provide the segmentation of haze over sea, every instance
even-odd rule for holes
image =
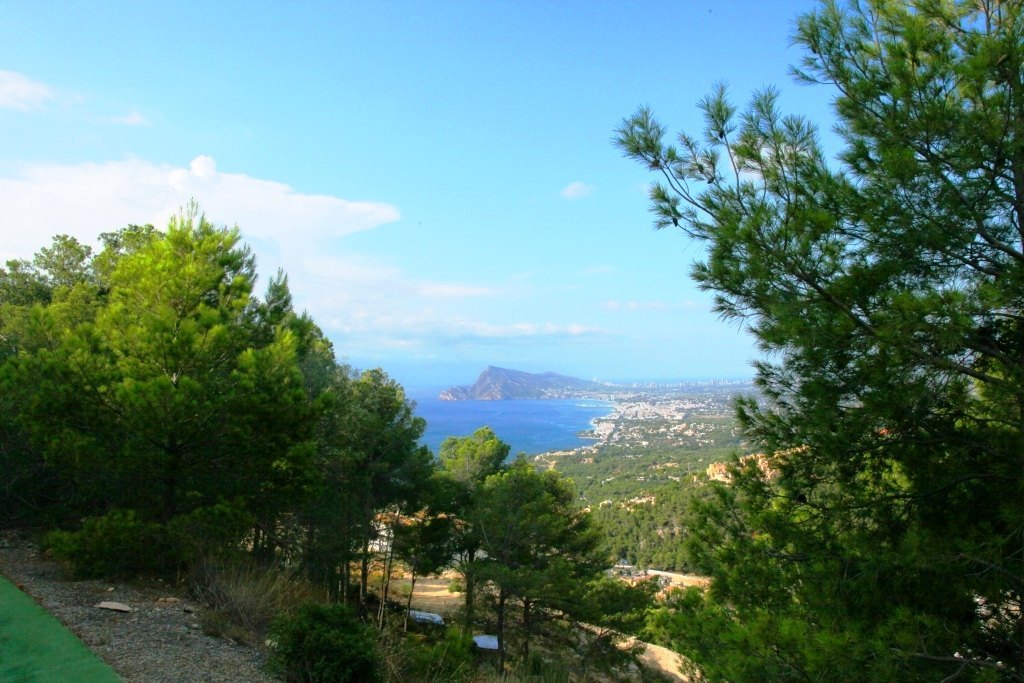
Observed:
[[[438,391],[431,394],[417,392],[410,396],[416,403],[416,414],[428,422],[422,442],[437,454],[443,440],[449,436],[466,436],[483,426],[489,426],[498,437],[510,445],[512,457],[522,452],[531,455],[549,451],[569,449],[593,443],[593,440],[579,438],[578,433],[591,428],[592,419],[610,414],[612,408],[611,403],[588,399],[555,400],[443,401],[436,398]]]

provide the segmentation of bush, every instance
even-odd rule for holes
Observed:
[[[381,665],[374,630],[360,622],[346,605],[322,605],[310,603],[301,607],[294,616],[281,617],[271,628],[272,645],[270,659],[271,668],[290,682],[329,683],[374,683],[382,680]]]
[[[58,559],[68,562],[76,576],[87,578],[121,578],[141,574],[166,574],[178,566],[169,547],[169,536],[164,526],[139,519],[133,510],[114,509],[103,516],[85,519],[80,531],[54,531],[44,537],[43,543]]]
[[[174,542],[185,561],[193,563],[203,558],[213,556],[227,556],[238,553],[240,542],[253,525],[253,517],[240,506],[221,501],[214,505],[196,509],[186,514],[175,517],[168,525]]]
[[[434,641],[412,637],[407,639],[405,671],[415,680],[452,682],[469,680],[476,673],[476,663],[472,637],[468,635],[462,635],[459,628],[449,627],[440,641]]]

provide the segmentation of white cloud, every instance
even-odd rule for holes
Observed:
[[[669,311],[692,310],[697,309],[698,305],[695,301],[687,300],[676,302],[668,302],[655,300],[649,301],[639,301],[631,300],[625,301],[611,300],[607,300],[600,305],[604,310],[615,311]]]
[[[618,267],[605,264],[603,265],[595,265],[584,268],[580,273],[583,275],[607,275],[612,274],[618,271]]]
[[[281,268],[287,273],[297,309],[306,310],[335,341],[340,355],[371,357],[379,353],[406,351],[426,357],[460,348],[475,348],[509,343],[521,346],[571,344],[608,333],[576,322],[564,323],[502,320],[500,307],[486,305],[476,320],[466,313],[466,300],[507,295],[507,288],[500,285],[421,280],[404,272],[385,259],[346,251],[341,236],[374,228],[399,219],[399,211],[391,204],[348,200],[335,196],[302,193],[283,183],[220,170],[214,158],[198,155],[185,167],[136,159],[71,165],[35,164],[22,166],[15,174],[0,178],[0,260],[29,257],[59,233],[71,234],[87,244],[96,244],[98,234],[134,223],[165,227],[168,219],[193,197],[212,222],[240,225],[243,237],[256,254],[261,275],[266,276]]]
[[[444,350],[455,355],[458,349],[487,346],[538,344],[548,348],[559,343],[575,344],[584,339],[608,336],[608,331],[577,323],[564,324],[527,322],[495,323],[472,320],[456,315],[447,315],[430,310],[400,314],[396,312],[370,311],[364,308],[358,314],[350,310],[347,317],[335,316],[320,322],[324,327],[337,332],[343,338],[346,351],[359,354],[369,354],[382,349],[403,349],[428,353]]]
[[[277,252],[317,245],[326,240],[399,220],[398,209],[387,203],[352,201],[329,195],[304,194],[281,182],[219,171],[212,157],[198,156],[185,168],[136,159],[71,165],[35,164],[25,166],[13,177],[0,177],[0,206],[4,207],[0,225],[0,258],[27,257],[49,242],[52,234],[69,233],[88,243],[93,243],[100,232],[113,230],[131,223],[150,223],[163,228],[168,218],[193,197],[212,221],[241,225],[244,235],[265,242],[268,250]]]
[[[538,323],[522,322],[500,325],[467,322],[457,327],[456,331],[478,337],[489,338],[548,337],[576,337],[593,334],[600,334],[601,330],[579,324],[560,325],[552,323]]]
[[[131,126],[149,125],[149,121],[137,110],[133,110],[125,116],[120,117],[116,117],[112,119],[114,123]]]
[[[390,265],[361,254],[328,255],[320,254],[291,263],[288,268],[297,305],[308,306],[313,316],[325,330],[340,337],[346,353],[376,351],[381,348],[452,348],[469,344],[492,344],[512,340],[541,342],[603,334],[601,330],[576,323],[561,324],[524,321],[508,322],[492,322],[466,318],[461,300],[471,297],[494,297],[505,292],[500,288],[467,284],[417,281]]]
[[[462,298],[488,296],[495,294],[496,289],[489,287],[462,284],[444,283],[437,283],[425,282],[418,285],[419,292],[424,296],[431,298]]]
[[[40,108],[47,102],[55,97],[54,91],[47,85],[30,79],[22,74],[14,72],[0,70],[0,108],[12,109],[26,111]]]
[[[563,198],[570,199],[577,199],[585,197],[589,195],[593,192],[594,188],[591,186],[579,181],[574,181],[561,190],[560,194]]]

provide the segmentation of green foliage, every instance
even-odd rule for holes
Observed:
[[[472,637],[464,634],[458,628],[450,627],[444,631],[443,637],[437,640],[424,639],[417,634],[410,634],[401,642],[402,646],[400,668],[404,680],[457,682],[475,680],[476,676],[476,657]]]
[[[767,402],[739,401],[737,410],[747,438],[766,455],[763,468],[738,462],[732,486],[698,508],[691,547],[696,561],[714,576],[710,596],[680,605],[681,624],[663,623],[679,650],[694,659],[712,680],[841,679],[855,671],[865,680],[976,680],[1024,677],[1024,624],[1019,616],[1024,588],[1024,513],[1020,450],[1024,422],[1022,288],[1024,281],[1024,157],[1019,153],[1024,129],[1022,33],[1024,10],[1020,3],[878,1],[841,6],[830,1],[799,19],[794,40],[808,51],[797,77],[836,87],[837,131],[844,145],[836,164],[827,163],[812,124],[780,113],[775,90],[759,92],[740,115],[721,87],[699,103],[706,122],[702,137],[680,134],[678,145],[664,143],[665,129],[646,108],[624,122],[617,135],[624,152],[661,176],[650,192],[658,227],[679,227],[708,245],[707,259],[693,267],[699,286],[715,292],[718,312],[746,323],[773,361],[758,364],[758,381]]]
[[[479,552],[482,540],[479,527],[468,520],[477,495],[486,478],[503,470],[505,461],[510,451],[510,446],[499,439],[490,428],[484,427],[475,431],[472,435],[463,437],[448,437],[442,444],[439,455],[440,469],[436,487],[440,495],[445,496],[451,501],[447,511],[453,519],[451,545],[454,567],[461,575],[461,589],[464,595],[463,624],[463,634],[467,634],[473,625],[477,592],[476,576],[479,569]]]
[[[692,572],[698,570],[686,542],[690,534],[693,521],[690,510],[695,502],[708,496],[707,480],[702,477],[657,485],[642,491],[627,499],[602,501],[592,508],[593,523],[601,532],[601,547],[606,557],[638,566],[669,571]]]
[[[0,392],[0,472],[4,473],[0,481],[0,527],[14,526],[59,525],[68,516],[67,503],[72,497],[72,490],[66,478],[58,471],[47,463],[40,453],[32,448],[30,436],[18,419],[19,407],[16,400],[9,394]]]
[[[104,516],[85,519],[81,529],[73,532],[63,531],[50,532],[44,539],[44,545],[56,558],[70,563],[74,575],[86,578],[119,578],[132,577],[142,574],[164,574],[174,569],[176,561],[167,551],[168,547],[167,532],[161,525],[140,519],[134,511],[113,509]]]
[[[350,584],[358,584],[361,603],[367,598],[371,542],[377,537],[378,530],[374,523],[378,513],[386,509],[393,512],[414,513],[422,507],[435,468],[429,449],[417,444],[426,423],[414,414],[414,405],[407,399],[401,386],[379,368],[355,374],[346,368],[336,367],[318,376],[329,396],[318,424],[315,447],[311,456],[322,479],[301,513],[308,551],[305,560],[310,576],[337,592],[340,583],[346,593]],[[351,563],[357,559],[360,565],[358,580],[353,582],[347,573]]]
[[[0,273],[0,524],[51,523],[67,529],[48,536],[51,551],[84,576],[128,576],[188,570],[195,593],[210,606],[203,623],[208,632],[257,639],[272,615],[288,612],[311,590],[280,567],[291,567],[327,591],[329,600],[348,598],[357,583],[363,609],[368,601],[368,571],[383,512],[391,520],[415,520],[396,531],[390,557],[400,556],[416,572],[432,572],[450,559],[453,499],[465,496],[450,477],[441,478],[429,450],[417,444],[425,428],[401,386],[379,369],[359,373],[336,361],[331,344],[308,316],[295,314],[286,274],[279,272],[269,280],[264,298],[255,297],[256,264],[238,229],[213,226],[192,203],[170,221],[164,232],[149,226],[131,226],[99,236],[104,248],[98,254],[70,237],[58,236],[30,261],[10,261]],[[347,666],[353,680],[370,680],[374,642],[361,626],[353,631],[339,612],[307,610],[297,620],[321,624],[309,641],[281,626],[291,658],[283,667],[292,677],[342,681]],[[351,645],[344,657],[309,663],[301,649],[330,649],[332,642]]]
[[[90,261],[90,251],[70,238],[59,237],[28,266],[16,268],[18,278],[0,278],[22,293],[19,306],[0,306],[0,323],[11,328],[18,353],[0,359],[4,398],[18,405],[17,416],[5,424],[19,450],[8,453],[30,484],[32,476],[53,487],[64,481],[73,493],[61,502],[74,517],[102,515],[112,507],[134,510],[140,520],[188,526],[203,523],[188,516],[227,500],[260,531],[275,528],[281,514],[307,494],[319,477],[313,462],[313,434],[320,404],[308,394],[300,363],[316,334],[285,309],[289,303],[284,281],[274,281],[274,305],[265,307],[251,295],[256,272],[252,255],[239,241],[238,230],[217,228],[204,219],[194,205],[171,220],[165,233],[133,227],[103,236],[106,249]],[[254,552],[268,554],[271,543],[259,532],[252,541]],[[219,538],[219,544],[237,543],[247,531],[229,521],[234,539]],[[214,532],[209,523],[196,542]],[[176,534],[165,534],[162,540],[173,545]],[[170,546],[156,550],[158,555],[171,552]]]
[[[592,611],[585,617],[586,621],[595,625],[613,629],[617,632],[638,636],[645,627],[648,614],[654,602],[654,597],[661,587],[655,579],[630,584],[613,577],[602,575],[587,584],[581,604]]]
[[[5,472],[0,489],[0,524],[62,524],[67,516],[77,516],[73,510],[73,490],[65,473],[47,463],[43,455],[32,443],[32,424],[21,418],[26,401],[22,391],[25,379],[10,367],[21,353],[31,353],[53,347],[63,332],[94,317],[101,300],[89,261],[91,250],[70,236],[58,235],[30,261],[20,260],[8,261],[5,268],[0,267],[0,387],[7,387],[0,394],[0,471]]]
[[[739,444],[738,440],[730,436],[727,440],[732,446],[718,446],[719,440],[715,439],[715,445],[704,447],[660,447],[606,446],[583,458],[561,458],[556,461],[557,468],[575,482],[583,498],[595,504],[605,500],[625,500],[643,495],[659,485],[667,485],[705,472],[710,463],[729,461]],[[731,431],[738,426],[734,418],[721,421],[720,431]]]
[[[525,459],[519,458],[506,470],[489,476],[480,488],[467,517],[481,540],[480,549],[484,554],[475,572],[476,578],[492,586],[496,608],[496,632],[499,648],[499,671],[503,670],[508,640],[506,633],[508,618],[513,609],[518,609],[520,618],[516,634],[519,642],[522,662],[529,659],[531,641],[555,612],[570,615],[578,611],[585,582],[598,573],[604,564],[595,553],[598,539],[587,514],[578,507],[573,484],[554,471],[539,472]]]
[[[740,444],[737,419],[699,412],[689,417],[685,442],[666,445],[631,446],[605,445],[583,455],[563,456],[548,459],[557,470],[574,481],[591,512],[594,525],[600,530],[602,554],[609,559],[661,570],[688,572],[695,569],[685,545],[689,529],[688,510],[693,499],[707,496],[705,473],[709,464],[729,461]],[[654,441],[665,424],[656,420],[645,420],[641,423],[643,441]],[[676,422],[676,429],[666,430],[675,435],[681,435]],[[715,404],[715,412],[726,409]]]
[[[471,487],[482,481],[489,475],[501,469],[510,452],[511,447],[499,439],[489,427],[482,427],[474,432],[471,436],[463,437],[450,436],[442,443],[439,452],[439,460],[442,468],[453,479]]]
[[[242,503],[232,504],[222,501],[214,505],[198,508],[186,514],[177,516],[167,525],[176,550],[183,560],[190,563],[212,557],[229,557],[240,553],[240,541],[253,527],[254,519]]]
[[[292,616],[283,617],[275,622],[271,630],[272,645],[270,656],[270,667],[290,682],[329,683],[371,683],[382,680],[381,663],[373,630],[360,622],[353,612],[345,605],[325,605],[309,604],[302,607]]]

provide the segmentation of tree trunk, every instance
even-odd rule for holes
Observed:
[[[522,649],[523,664],[526,665],[529,655],[530,628],[531,625],[529,620],[530,614],[531,601],[525,597],[523,600],[523,611],[522,620],[524,639]]]
[[[474,591],[475,589],[472,571],[468,570],[464,575],[465,605],[465,609],[463,629],[463,635],[467,635],[471,631],[474,615]]]
[[[370,537],[374,530],[372,510],[364,504],[363,515],[363,522],[365,526],[363,530],[362,549],[362,554],[360,572],[360,605],[365,609],[368,596],[369,554]]]
[[[409,595],[407,599],[407,606],[403,630],[407,632],[410,613],[411,611],[411,604],[415,588],[415,585],[417,576],[414,567],[411,570],[411,583]]]
[[[473,550],[467,551],[461,564],[462,568],[464,588],[465,595],[464,600],[464,618],[462,631],[462,635],[465,636],[471,631],[474,614],[474,591],[475,589],[473,571],[473,561],[476,553],[474,548]]]
[[[367,533],[363,538],[362,549],[362,553],[360,569],[359,602],[361,606],[365,608],[367,600],[368,579],[369,567],[369,538]]]
[[[499,590],[499,595],[497,607],[497,621],[496,634],[498,645],[498,659],[497,670],[500,675],[504,675],[505,663],[505,641],[504,637],[505,615],[506,592],[503,588]]]
[[[382,565],[382,579],[379,612],[378,615],[379,629],[383,630],[386,611],[386,607],[389,591],[394,558],[394,540],[393,532],[390,540],[389,540]]]
[[[342,534],[341,570],[342,578],[341,580],[342,584],[341,589],[344,601],[348,603],[350,599],[351,589],[351,555],[352,539],[351,516],[348,506],[345,506],[345,513],[344,530]],[[332,558],[332,562],[336,560],[336,558]]]

